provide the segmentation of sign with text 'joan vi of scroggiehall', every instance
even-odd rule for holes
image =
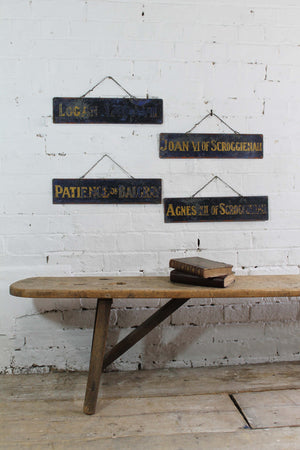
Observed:
[[[259,134],[240,134],[236,133],[226,134],[220,134],[164,133],[160,133],[159,154],[160,158],[243,158],[254,159],[263,158],[263,135]]]

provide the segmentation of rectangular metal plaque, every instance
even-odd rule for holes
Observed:
[[[145,204],[150,203],[161,204],[161,179],[52,179],[53,195],[53,204],[95,204],[99,203],[103,204],[114,203],[121,204],[140,203]]]
[[[207,197],[197,198],[193,197],[181,198],[164,198],[164,212],[165,222],[190,222],[213,221],[264,221],[268,220],[268,196],[248,196],[246,197]]]
[[[196,134],[160,133],[159,154],[160,158],[263,158],[263,135],[259,134]]]
[[[119,98],[80,98],[53,98],[53,123],[82,124],[114,123],[125,124],[161,124],[163,121],[163,99]]]

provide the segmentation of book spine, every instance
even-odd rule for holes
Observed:
[[[217,278],[211,279],[200,278],[194,279],[196,278],[191,277],[187,274],[180,274],[173,271],[170,274],[170,280],[174,282],[190,284],[201,286],[213,287],[217,287],[224,288],[224,280],[222,279],[215,279]]]
[[[194,275],[198,275],[196,276],[202,277],[204,272],[202,268],[192,266],[192,265],[180,262],[174,260],[170,260],[170,264],[169,262],[170,267],[171,267],[181,272],[188,273]]]

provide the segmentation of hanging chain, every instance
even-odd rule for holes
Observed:
[[[109,158],[112,162],[122,170],[125,174],[133,179],[134,179],[134,177],[122,167],[122,166],[112,159],[110,155],[106,154],[104,154],[96,163],[92,165],[90,169],[83,175],[79,178],[81,179],[85,178],[86,175],[92,171],[92,169],[96,167],[105,157]]]
[[[103,82],[107,79],[109,79],[111,80],[121,88],[125,93],[131,97],[131,98],[135,99],[137,98],[127,91],[127,90],[117,81],[111,76],[106,76],[94,86],[90,89],[84,94],[80,97],[83,98],[87,96],[85,95],[87,95],[91,92]]]
[[[242,197],[243,197],[242,194],[241,194],[235,190],[235,189],[222,179],[218,176],[216,175],[202,187],[190,197],[192,198],[196,196],[196,195],[204,189],[212,182],[217,179],[221,181],[222,183],[228,187],[239,196]]]
[[[199,122],[195,123],[195,124],[190,130],[186,131],[186,134],[190,133],[192,131],[205,120],[210,116],[214,116],[220,121],[224,124],[232,131],[236,134],[240,134],[239,132],[235,130],[227,124],[227,123],[211,110],[210,113],[209,113],[200,120]]]

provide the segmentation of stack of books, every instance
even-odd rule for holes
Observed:
[[[219,262],[199,257],[185,257],[187,258],[170,259],[169,266],[174,269],[170,274],[170,280],[173,282],[198,285],[203,286],[219,287],[224,288],[232,284],[235,280],[234,272],[232,270],[232,265],[227,263]]]

